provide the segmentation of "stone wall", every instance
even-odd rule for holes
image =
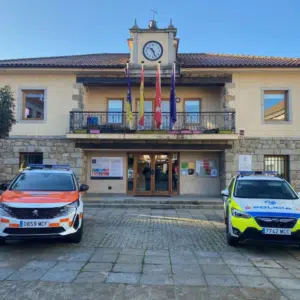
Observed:
[[[238,171],[238,165],[239,155],[242,154],[252,155],[252,167],[253,171],[264,171],[264,155],[289,155],[289,174],[290,182],[297,191],[300,191],[300,139],[284,138],[269,138],[265,137],[263,138],[242,138],[233,142],[233,148],[225,150],[225,174],[226,184],[228,184],[230,180]]]
[[[20,164],[20,152],[43,152],[43,164],[69,164],[80,182],[84,183],[86,180],[86,158],[83,150],[79,148],[75,148],[75,142],[65,139],[57,139],[59,138],[50,139],[31,137],[25,139],[20,138],[0,139],[0,182],[3,181],[12,179],[18,173]]]
[[[80,148],[75,148],[75,142],[64,138],[60,138],[46,139],[42,137],[30,137],[26,138],[12,138],[5,140],[0,140],[0,182],[11,179],[19,172],[20,158],[20,152],[43,152],[43,162],[46,164],[69,164],[81,183],[87,183],[87,158],[85,152]],[[221,153],[219,166],[220,172],[220,184],[222,189],[228,184],[231,178],[237,174],[239,155],[244,154],[252,155],[252,166],[253,170],[264,171],[264,155],[289,155],[289,176],[292,186],[298,191],[300,191],[300,139],[284,138],[243,138],[233,141],[210,141],[204,140],[195,142],[206,144],[231,144],[233,149],[228,149]]]

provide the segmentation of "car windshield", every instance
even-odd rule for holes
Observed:
[[[37,173],[36,171],[31,173],[27,172],[19,175],[10,188],[10,190],[15,191],[75,191],[75,184],[72,175],[67,173],[58,173],[52,172],[54,173],[44,172],[46,173],[41,172]]]
[[[298,198],[286,181],[272,180],[237,180],[235,190],[234,196],[240,198],[251,198],[255,199],[259,198],[264,199],[283,199],[292,200]]]

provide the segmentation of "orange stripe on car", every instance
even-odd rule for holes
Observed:
[[[69,222],[69,218],[63,218],[65,219],[60,219],[60,222]]]
[[[79,219],[83,219],[83,213],[80,213],[79,218]]]
[[[27,203],[25,204],[32,203],[62,203],[66,202],[67,203],[76,201],[78,199],[79,195],[78,191],[62,192],[42,192],[37,191],[35,192],[17,191],[13,191],[7,190],[6,192],[1,195],[1,202],[6,203]]]
[[[14,228],[18,228],[21,226],[18,224],[9,224],[9,227]]]
[[[73,222],[71,221],[69,221],[69,227],[71,227]]]
[[[1,218],[0,222],[1,221],[3,223],[7,223],[11,222],[7,219]]]
[[[60,223],[51,223],[50,222],[49,227],[60,227]]]

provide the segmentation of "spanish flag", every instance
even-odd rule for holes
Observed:
[[[129,63],[127,63],[126,70],[127,79],[128,83],[127,95],[126,102],[126,110],[127,122],[130,128],[132,125],[133,116],[132,111],[132,105],[131,88],[130,76],[129,69]]]
[[[144,66],[142,62],[141,71],[141,75],[140,92],[139,110],[139,125],[143,127],[144,127]]]

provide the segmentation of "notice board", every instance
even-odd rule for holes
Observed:
[[[217,168],[217,165],[215,160],[205,159],[201,160],[197,160],[196,163],[196,176],[211,177],[215,177],[219,176],[219,172]]]
[[[123,179],[123,165],[124,161],[123,157],[92,157],[91,160],[91,179]]]

